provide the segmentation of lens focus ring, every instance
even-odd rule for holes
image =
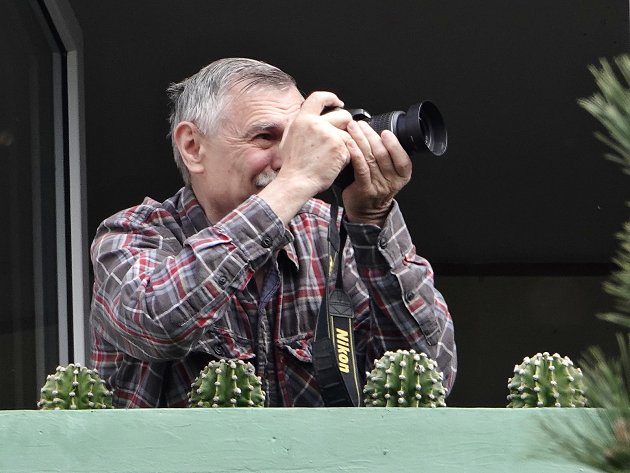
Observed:
[[[374,116],[367,122],[376,132],[380,134],[384,130],[388,130],[397,135],[396,122],[398,117],[402,112],[398,111],[394,111]]]

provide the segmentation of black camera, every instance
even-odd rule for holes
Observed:
[[[410,155],[414,152],[429,152],[436,156],[440,156],[444,154],[447,148],[447,133],[443,118],[437,107],[429,100],[409,106],[407,112],[399,111],[394,111],[372,116],[366,111],[362,109],[354,109],[348,110],[355,120],[364,120],[379,134],[384,130],[389,130],[395,134],[405,151]],[[342,190],[354,181],[354,172],[352,166],[348,164],[333,183]]]

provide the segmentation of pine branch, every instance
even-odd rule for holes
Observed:
[[[595,78],[599,91],[589,98],[578,99],[578,103],[601,123],[607,131],[609,136],[605,136],[600,133],[596,133],[597,137],[616,152],[610,157],[625,168],[624,172],[630,173],[630,88],[630,58],[627,54],[617,57],[614,61],[625,83],[621,83],[611,64],[605,59],[600,59],[601,69],[591,65],[589,69]]]
[[[549,425],[545,427],[551,441],[558,448],[557,452],[583,464],[607,473],[630,472],[630,334],[618,334],[617,339],[619,358],[608,359],[600,347],[592,347],[584,356],[580,364],[583,372],[586,395],[590,407],[599,408],[595,411],[584,411],[580,422],[574,422],[564,427]],[[600,60],[601,67],[589,66],[599,90],[591,97],[578,100],[579,104],[603,125],[607,133],[596,132],[595,136],[613,151],[605,157],[620,165],[625,174],[630,174],[630,55],[621,55],[614,60],[623,80],[620,80],[609,62],[604,59]],[[630,222],[627,222],[616,236],[620,243],[614,261],[618,268],[603,285],[604,290],[615,298],[615,312],[597,315],[602,319],[612,322],[626,329],[630,329]]]
[[[617,314],[602,314],[602,318],[622,325],[626,327],[630,327],[630,317],[627,316],[630,314],[630,222],[626,222],[623,227],[622,231],[616,235],[619,243],[616,255],[613,260],[618,269],[612,273],[608,280],[604,283],[603,287],[606,292],[614,297],[615,301],[615,307],[619,313]],[[622,323],[624,316],[628,319]]]
[[[584,410],[578,420],[565,425],[548,423],[544,426],[553,451],[579,463],[606,473],[617,473],[630,471],[630,375],[630,351],[629,336],[618,334],[617,339],[620,356],[615,359],[607,359],[600,347],[592,347],[580,362],[590,407],[599,408],[595,410]]]
[[[606,158],[620,165],[624,173],[630,175],[630,56],[625,54],[615,58],[614,63],[622,78],[620,78],[610,63],[605,59],[600,59],[600,67],[592,66],[588,67],[594,77],[599,91],[590,97],[579,99],[578,103],[605,127],[607,134],[597,131],[594,135],[614,152],[605,154]],[[615,308],[617,312],[598,315],[603,319],[630,329],[630,222],[626,222],[622,231],[616,235],[619,242],[619,248],[613,261],[618,268],[603,285],[604,290],[615,299]]]

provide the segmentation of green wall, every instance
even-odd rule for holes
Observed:
[[[305,409],[268,408],[264,409],[165,409],[86,411],[0,411],[0,471],[5,472],[236,472],[423,472],[460,473],[469,472],[498,473],[586,472],[593,471],[573,464],[550,453],[549,442],[541,426],[543,422],[558,424],[583,422],[594,413],[589,409],[491,409],[487,408],[399,409],[369,408]]]

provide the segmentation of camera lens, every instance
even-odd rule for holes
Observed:
[[[380,132],[387,129],[394,133],[407,153],[428,151],[437,156],[443,155],[447,147],[447,131],[441,113],[432,102],[426,101],[421,103],[410,106],[407,112],[397,111],[377,115],[366,120],[375,131]]]
[[[429,100],[410,106],[406,113],[402,111],[394,111],[381,114],[372,117],[368,112],[362,109],[349,110],[355,120],[364,120],[379,134],[384,130],[388,130],[395,134],[405,151],[410,155],[414,152],[429,152],[436,156],[442,156],[447,150],[447,133],[445,124],[441,114],[436,106]],[[343,189],[354,181],[354,173],[351,165],[345,167],[334,182],[336,186]]]

